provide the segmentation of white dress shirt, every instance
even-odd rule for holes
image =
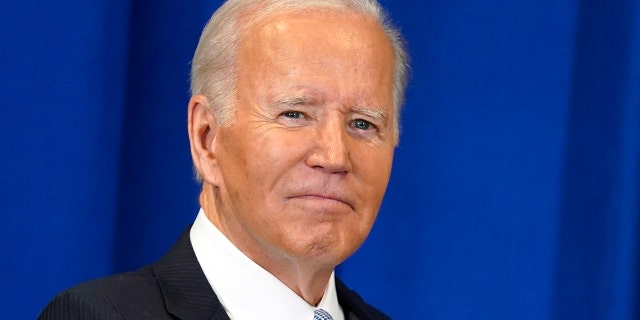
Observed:
[[[236,320],[272,319],[276,320],[313,320],[314,309],[323,309],[330,313],[334,320],[344,320],[344,315],[337,298],[334,272],[330,277],[323,296],[317,307],[310,305],[274,276],[251,260],[231,243],[208,219],[201,208],[190,231],[190,238],[197,259],[208,281],[231,319]]]

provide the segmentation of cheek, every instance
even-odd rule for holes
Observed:
[[[256,138],[255,145],[256,153],[256,157],[262,157],[259,170],[263,171],[272,169],[279,172],[274,174],[284,174],[284,172],[297,164],[302,163],[313,141],[309,138],[313,136],[303,130],[290,131],[282,130],[274,130],[268,131]]]
[[[257,207],[267,206],[274,210],[278,210],[272,206],[281,206],[281,200],[277,197],[280,190],[280,184],[284,181],[291,183],[292,175],[297,172],[296,168],[303,162],[309,143],[304,136],[311,136],[298,131],[292,132],[274,129],[258,132],[252,136],[228,146],[228,152],[233,155],[231,164],[235,169],[236,176],[233,181],[244,186],[243,190],[247,193],[248,201],[252,203]]]
[[[358,170],[355,173],[362,176],[364,180],[371,184],[375,188],[380,188],[381,184],[383,190],[385,189],[389,179],[393,160],[393,149],[381,148],[361,148],[356,154],[356,155],[352,161],[354,161],[354,169]]]
[[[393,157],[393,152],[384,151],[379,149],[373,150],[369,148],[365,151],[359,153],[360,156],[353,159],[354,163],[354,175],[359,183],[358,189],[363,192],[358,192],[361,199],[362,209],[362,214],[366,216],[365,220],[376,215],[385,193],[390,176]]]

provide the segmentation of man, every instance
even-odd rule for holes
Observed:
[[[193,60],[192,73],[192,97],[188,106],[188,129],[193,162],[203,186],[200,198],[201,209],[193,225],[163,259],[140,270],[86,283],[65,291],[53,300],[41,315],[40,319],[335,319],[387,319],[385,315],[365,303],[334,276],[334,269],[360,246],[370,231],[380,206],[390,174],[394,150],[398,137],[398,115],[406,82],[406,57],[399,36],[383,17],[378,4],[372,1],[342,0],[230,0],[215,13],[204,30]]]

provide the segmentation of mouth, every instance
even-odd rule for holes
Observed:
[[[320,203],[335,204],[344,205],[348,206],[352,211],[354,208],[349,201],[343,198],[338,196],[318,194],[304,194],[287,198],[287,200],[294,199],[299,199],[312,201]]]

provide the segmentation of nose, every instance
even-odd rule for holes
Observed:
[[[345,174],[351,171],[350,151],[348,145],[349,136],[341,120],[335,118],[335,120],[320,122],[316,127],[315,135],[311,143],[312,147],[309,152],[305,160],[306,165],[320,171],[331,174]]]

